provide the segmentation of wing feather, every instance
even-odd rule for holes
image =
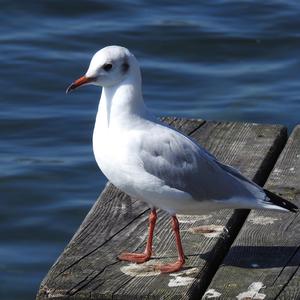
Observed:
[[[157,177],[161,180],[168,186],[190,194],[196,200],[201,201],[212,200],[221,201],[241,198],[248,199],[253,201],[255,197],[263,199],[265,195],[261,188],[245,177],[232,167],[223,164],[217,161],[215,157],[183,134],[165,126],[158,125],[159,129],[155,127],[148,132],[142,139],[141,151],[140,153],[143,166],[146,172]]]

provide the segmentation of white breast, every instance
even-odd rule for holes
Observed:
[[[136,178],[140,176],[140,170],[135,166],[138,166],[138,159],[135,149],[131,149],[130,136],[128,131],[116,128],[109,128],[101,123],[96,122],[93,137],[93,149],[96,161],[99,167],[103,173],[108,179],[111,182],[117,187],[128,194],[134,197],[139,197],[140,195],[138,190]]]
[[[116,139],[115,137],[117,134],[110,129],[99,126],[98,127],[96,122],[94,131],[93,136],[93,150],[96,161],[99,167],[104,174],[108,179],[114,183],[116,183],[121,174],[118,170],[118,165],[120,165],[120,157],[122,145],[122,141]]]

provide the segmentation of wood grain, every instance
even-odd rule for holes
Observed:
[[[291,213],[281,213],[269,211],[252,211],[214,278],[208,289],[213,289],[222,295],[217,299],[233,299],[238,295],[246,291],[253,282],[261,282],[264,287],[258,292],[265,295],[265,299],[300,299],[300,215]],[[294,130],[276,164],[266,184],[266,188],[281,195],[285,198],[300,206],[300,128],[298,125]]]
[[[115,257],[124,250],[135,251],[143,251],[147,233],[146,227],[149,210],[146,205],[125,195],[110,184],[108,184],[75,235],[42,282],[37,299],[145,299],[171,299],[198,298],[205,290],[230,245],[246,218],[248,211],[236,211],[226,210],[203,216],[179,216],[181,227],[183,245],[188,258],[183,274],[159,275],[148,276],[147,264],[149,269],[153,263],[171,261],[176,258],[176,250],[171,232],[169,218],[165,213],[160,211],[155,234],[154,246],[155,256],[151,261],[137,269],[126,262],[119,262]],[[237,167],[245,173],[248,177],[253,178],[260,184],[264,183],[286,140],[286,130],[281,126],[234,123],[207,122],[196,120],[166,118],[165,121],[192,137],[213,153],[222,161]],[[203,233],[208,228],[210,232]],[[202,226],[207,226],[204,231]]]

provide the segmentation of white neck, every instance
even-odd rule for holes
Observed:
[[[135,117],[143,117],[146,113],[146,108],[143,101],[141,83],[141,78],[139,70],[131,70],[131,72],[126,79],[117,85],[115,85],[108,87],[103,87],[97,114],[96,123],[100,122],[101,125],[107,127],[121,126],[125,126],[129,121]]]

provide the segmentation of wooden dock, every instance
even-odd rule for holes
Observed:
[[[135,251],[143,251],[146,243],[149,208],[137,199],[132,199],[108,183],[104,190],[74,236],[42,282],[37,296],[38,300],[47,299],[236,299],[240,300],[257,299],[300,299],[300,214],[265,211],[234,210],[224,210],[201,216],[191,216],[179,215],[183,245],[187,258],[184,270],[171,274],[159,274],[151,270],[151,264],[158,261],[163,262],[173,261],[177,254],[167,214],[159,210],[154,242],[154,258],[144,264],[139,265],[117,261],[117,255],[124,250]],[[296,127],[288,139],[286,127],[278,125],[268,125],[230,122],[218,122],[172,118],[164,118],[164,121],[192,137],[217,157],[220,161],[233,166],[260,185],[266,184],[267,188],[300,206],[300,127]]]

